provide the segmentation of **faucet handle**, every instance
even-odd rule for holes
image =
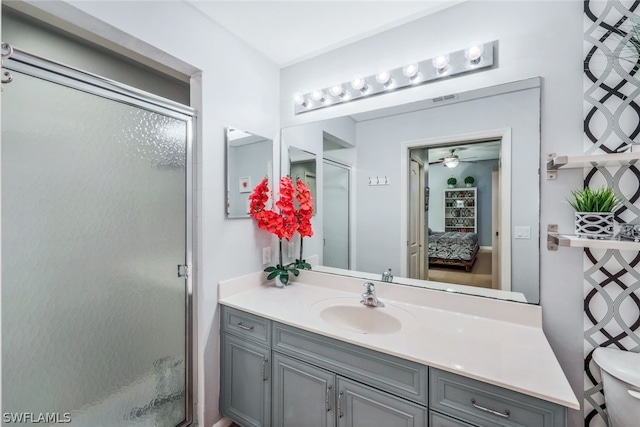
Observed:
[[[373,283],[369,282],[365,282],[363,285],[366,289],[367,292],[371,293],[375,292],[375,286]]]

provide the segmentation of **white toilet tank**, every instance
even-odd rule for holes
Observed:
[[[597,365],[601,368],[606,407],[609,418],[609,427],[640,427],[640,354],[611,348],[596,348],[593,354],[593,358]]]

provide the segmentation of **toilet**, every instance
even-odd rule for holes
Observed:
[[[640,425],[640,353],[629,352],[611,348],[596,348],[593,353],[593,358],[595,362],[601,369],[605,400],[609,421],[609,427],[636,427]]]

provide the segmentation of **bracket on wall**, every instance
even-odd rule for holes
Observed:
[[[554,160],[556,157],[556,153],[548,153],[547,156],[547,180],[555,180],[557,177],[557,173],[556,169],[557,168],[552,165]]]
[[[558,224],[548,224],[547,229],[547,249],[550,251],[557,251],[559,246],[558,229]]]

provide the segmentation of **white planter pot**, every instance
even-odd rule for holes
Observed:
[[[449,189],[454,188],[456,187],[453,185],[448,184],[448,188],[451,188]]]
[[[613,213],[575,212],[575,234],[579,237],[595,239],[611,239],[613,236]]]
[[[473,184],[471,183],[467,183],[465,184],[467,188],[471,188]]]

